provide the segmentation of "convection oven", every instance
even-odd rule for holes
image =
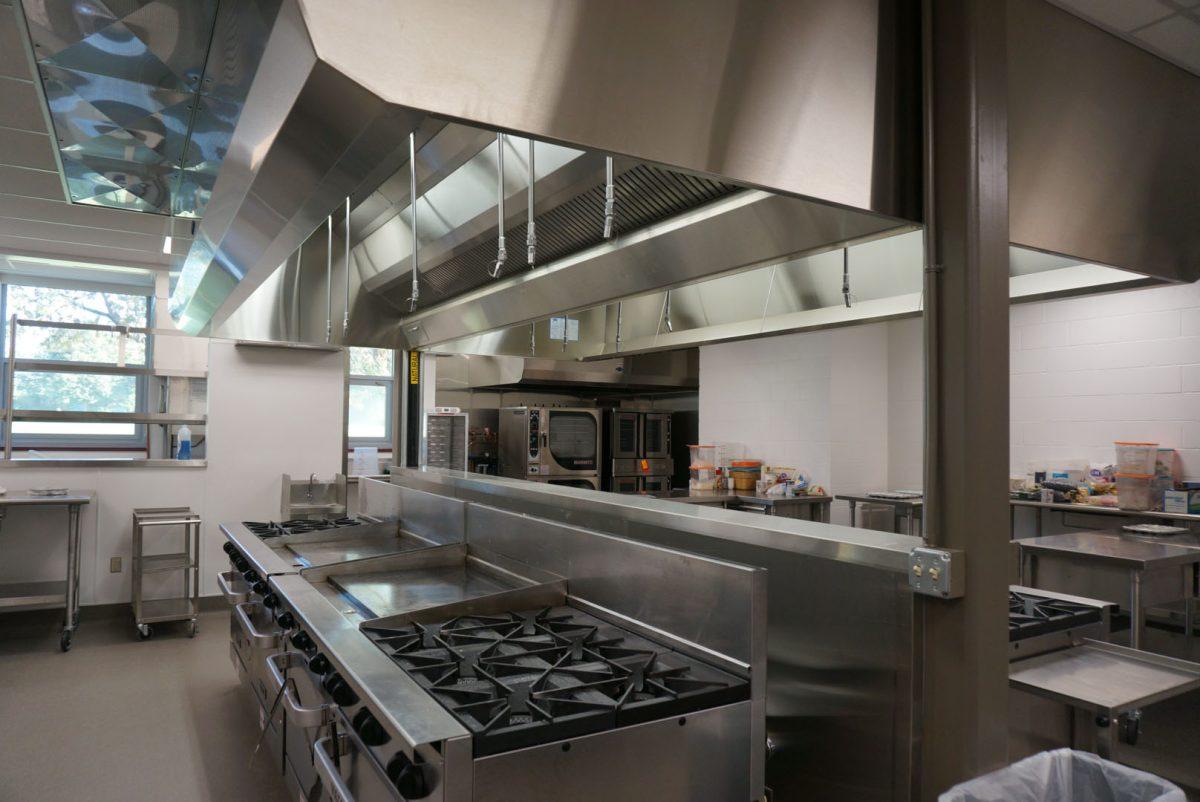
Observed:
[[[590,408],[558,407],[506,407],[500,411],[500,471],[503,476],[560,483],[559,479],[598,478],[600,459],[601,411]]]

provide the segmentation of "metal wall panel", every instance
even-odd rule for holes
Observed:
[[[1010,239],[1013,243],[1175,280],[1192,281],[1200,277],[1200,193],[1197,189],[1200,158],[1200,79],[1042,0],[1007,0]]]

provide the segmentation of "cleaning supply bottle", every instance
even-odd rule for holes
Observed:
[[[190,429],[187,425],[183,425],[178,432],[178,437],[177,460],[191,460],[191,433]]]

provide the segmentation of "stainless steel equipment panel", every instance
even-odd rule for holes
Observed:
[[[671,417],[669,413],[657,412],[642,413],[642,456],[648,459],[669,459],[671,450]]]

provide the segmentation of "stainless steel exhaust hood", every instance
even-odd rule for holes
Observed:
[[[617,221],[633,227],[655,224],[703,204],[732,199],[738,187],[770,186],[798,196],[763,200],[768,225],[791,225],[781,210],[790,203],[808,239],[776,258],[891,229],[919,215],[915,42],[905,39],[896,0],[812,0],[783,4],[730,4],[723,0],[589,3],[584,0],[534,0],[514,6],[474,0],[454,4],[284,1],[188,263],[173,295],[172,312],[187,330],[217,333],[238,308],[349,195],[362,210],[351,225],[357,282],[398,309],[403,299],[402,227],[392,222],[407,203],[382,204],[389,177],[405,162],[407,135],[421,125],[423,174],[449,181],[472,160],[487,165],[460,126],[531,136],[539,142],[539,207],[563,217],[561,255],[590,243],[564,233],[594,198],[596,162],[617,154]],[[479,281],[474,265],[492,232],[471,225],[484,217],[467,209],[425,276],[432,299],[451,298]],[[375,343],[422,345],[428,338],[393,337],[397,316],[367,326]],[[542,172],[542,148],[582,154]],[[749,263],[741,255],[723,265],[709,259],[706,270],[723,272]],[[553,233],[538,224],[546,258],[554,257]],[[514,170],[513,194],[521,191],[520,170]],[[592,295],[570,306],[601,301]]]

